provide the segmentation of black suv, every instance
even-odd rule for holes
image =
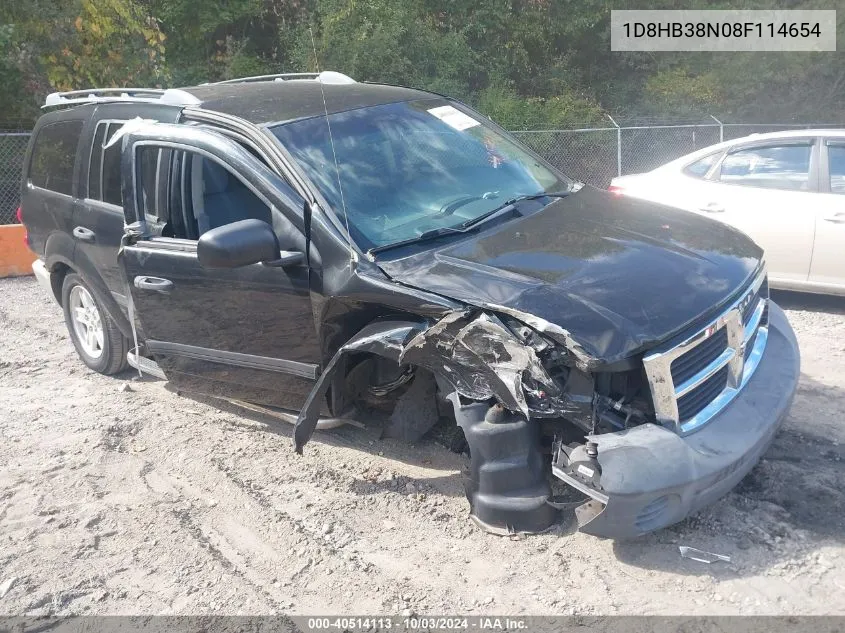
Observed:
[[[495,532],[537,532],[553,524],[558,509],[549,484],[553,476],[586,497],[575,513],[583,531],[624,538],[673,523],[729,491],[757,463],[789,408],[800,372],[796,339],[782,311],[769,300],[762,251],[742,233],[700,216],[606,193],[571,181],[482,115],[449,98],[408,88],[356,82],[337,73],[249,78],[175,90],[111,89],[52,94],[34,131],[24,168],[22,212],[39,279],[62,305],[72,341],[83,361],[96,372],[115,373],[129,363],[187,390],[299,412],[293,438],[299,452],[317,428],[340,416],[382,422],[387,434],[414,441],[447,417],[462,430],[471,458],[467,489],[473,519]]]

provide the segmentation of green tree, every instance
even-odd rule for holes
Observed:
[[[88,87],[139,85],[143,86],[160,85],[168,80],[164,57],[164,37],[155,18],[146,12],[143,6],[131,0],[6,0],[0,12],[0,73],[21,91],[7,91],[3,101],[8,101],[7,114],[12,111],[22,118],[33,118],[45,93],[55,90],[69,90]]]

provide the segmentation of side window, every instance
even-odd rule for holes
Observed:
[[[118,142],[104,149],[103,154],[103,170],[102,201],[116,205],[122,206],[120,167],[121,161],[121,143]],[[109,123],[105,137],[105,144],[107,144],[112,137],[123,124],[122,122]]]
[[[90,155],[87,198],[102,201],[122,207],[122,202],[120,176],[121,144],[117,143],[109,147],[105,147],[118,129],[122,126],[124,122],[103,122],[98,123],[95,133]]]
[[[34,145],[29,170],[29,180],[32,185],[68,195],[72,195],[73,174],[76,152],[83,125],[81,120],[58,122],[44,126],[39,132]]]
[[[238,177],[217,161],[193,152],[176,151],[150,146],[140,146],[136,161],[138,172],[138,197],[140,209],[155,233],[163,236],[194,240],[210,229],[246,219],[258,219],[272,224],[272,210]]]
[[[808,190],[810,161],[812,146],[808,144],[804,145],[793,144],[749,148],[728,154],[721,164],[720,181],[727,183],[772,189],[803,191]]]
[[[715,163],[721,152],[716,152],[700,159],[684,167],[683,172],[687,175],[696,178],[703,179]]]
[[[102,200],[102,169],[103,149],[107,124],[103,123],[99,123],[96,128],[90,155],[87,196],[89,199],[98,200]]]
[[[829,145],[828,150],[829,173],[830,183],[830,190],[832,193],[845,194],[845,145]]]

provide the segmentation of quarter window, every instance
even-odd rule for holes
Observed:
[[[58,122],[44,126],[39,132],[34,145],[29,172],[29,180],[32,185],[68,195],[72,195],[74,166],[77,146],[83,124],[81,120]]]
[[[722,163],[720,171],[720,180],[727,183],[771,189],[803,191],[808,190],[811,148],[811,144],[757,147],[740,150],[727,155]]]
[[[715,163],[720,153],[713,153],[698,160],[686,166],[683,170],[684,173],[695,178],[703,179]]]
[[[833,145],[828,147],[829,176],[830,180],[830,190],[832,193],[845,194],[845,146],[841,145]]]

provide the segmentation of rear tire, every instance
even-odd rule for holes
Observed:
[[[127,367],[128,342],[103,306],[98,297],[77,273],[69,273],[64,279],[62,289],[62,305],[66,324],[72,341],[80,358],[92,370],[107,375],[118,373]]]

